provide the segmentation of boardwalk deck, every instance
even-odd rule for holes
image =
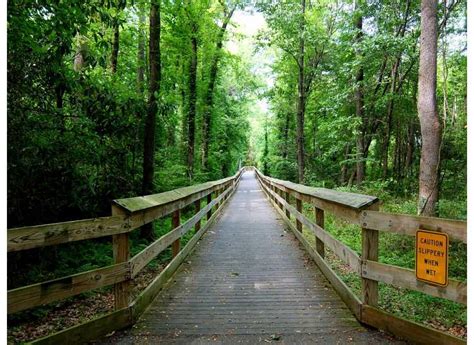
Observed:
[[[298,242],[291,233],[286,231],[283,221],[265,198],[252,172],[246,172],[243,176],[238,189],[215,224],[204,236],[171,281],[136,324],[132,328],[102,340],[102,342],[125,344],[152,344],[156,343],[177,344],[248,344],[277,342],[281,344],[310,344],[314,343],[341,344],[351,343],[374,344],[401,343],[380,332],[367,329],[358,323],[319,270],[299,246]]]

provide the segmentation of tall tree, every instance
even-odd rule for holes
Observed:
[[[197,52],[198,54],[197,35],[198,32],[197,23],[191,18],[191,56],[189,68],[189,105],[187,123],[188,142],[187,143],[187,166],[189,179],[192,180],[194,171],[195,134],[196,109],[197,89]]]
[[[143,95],[144,89],[145,73],[146,59],[145,44],[146,40],[146,36],[144,31],[145,17],[144,8],[143,4],[139,4],[139,16],[138,39],[138,51],[137,60],[138,64],[137,71],[137,88],[139,93]]]
[[[160,40],[161,27],[160,20],[160,0],[152,0],[150,9],[149,59],[150,78],[149,85],[149,93],[147,114],[145,124],[144,152],[143,165],[143,177],[142,192],[144,195],[154,193],[153,183],[154,179],[155,155],[156,114],[158,110],[157,97],[160,93],[161,75],[161,63]],[[149,223],[142,228],[141,233],[142,237],[150,240],[154,238],[153,225]]]
[[[355,81],[356,85],[355,94],[355,101],[356,115],[360,120],[360,124],[356,142],[357,153],[356,174],[356,181],[359,185],[364,180],[365,170],[364,152],[365,144],[365,126],[364,97],[363,92],[364,70],[361,64],[357,69]],[[360,46],[363,36],[362,27],[363,29],[363,16],[360,7],[360,0],[355,0],[355,19],[356,41]]]
[[[431,216],[436,215],[439,189],[439,174],[441,138],[441,126],[438,116],[436,96],[437,68],[437,29],[438,24],[437,19],[437,0],[421,0],[421,25],[420,48],[419,78],[418,83],[418,99],[417,104],[422,140],[419,176],[419,189],[418,212],[420,215]]]
[[[112,25],[114,33],[113,36],[112,50],[111,57],[111,70],[115,75],[117,68],[119,51],[120,35],[120,17],[121,13],[126,6],[126,0],[119,0],[117,4],[115,9],[116,13],[113,19],[113,25]]]
[[[209,75],[209,82],[205,92],[204,103],[203,125],[202,136],[202,168],[207,171],[208,167],[208,162],[211,126],[211,115],[213,104],[214,89],[216,83],[218,68],[218,63],[220,58],[221,50],[223,45],[224,37],[227,27],[236,8],[235,5],[229,12],[224,3],[224,19],[220,28],[216,43],[215,51],[211,63]]]
[[[305,142],[304,135],[305,100],[305,70],[304,72],[305,64],[305,39],[304,35],[305,29],[305,16],[306,4],[305,0],[301,0],[301,14],[299,36],[298,70],[298,91],[297,114],[297,151],[298,173],[298,180],[301,184],[304,180],[305,164],[305,151],[304,146]]]

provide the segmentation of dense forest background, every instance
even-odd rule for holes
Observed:
[[[419,214],[420,163],[423,141],[417,104],[420,67],[421,0],[376,0],[364,1],[322,0],[260,1],[200,0],[120,0],[60,1],[12,0],[8,2],[8,79],[7,110],[8,228],[109,215],[112,199],[155,193],[228,176],[244,165],[255,165],[268,175],[309,185],[375,195],[384,202],[383,210]],[[438,2],[437,23],[436,97],[441,136],[435,185],[440,194],[430,215],[462,219],[467,218],[467,85],[466,0],[443,0]],[[8,284],[11,288],[109,264],[112,259],[110,242],[99,240],[93,245],[73,244],[57,248],[8,254]],[[386,239],[396,263],[409,267],[414,259],[400,252],[412,248],[407,240]],[[132,248],[138,248],[170,226],[166,219],[133,236]],[[460,258],[450,269],[450,275],[460,279],[466,278],[466,246],[456,246],[453,253]],[[466,326],[466,310],[450,306],[439,318]],[[41,318],[47,309],[38,309],[31,313],[12,317],[11,322]],[[356,231],[338,233],[346,243],[357,243]],[[423,300],[428,307],[437,304]]]

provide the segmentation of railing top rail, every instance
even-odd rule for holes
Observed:
[[[241,173],[242,169],[241,169],[234,175],[223,179],[190,186],[188,186],[160,193],[148,195],[114,200],[113,203],[118,205],[130,213],[138,212],[180,200],[194,194],[208,190],[214,187],[222,185],[236,178]]]
[[[360,210],[364,209],[380,201],[377,197],[355,193],[336,191],[331,189],[315,187],[310,187],[288,181],[278,179],[263,175],[256,167],[255,169],[261,176],[275,184],[282,186],[293,191],[333,203],[348,207],[352,209]]]

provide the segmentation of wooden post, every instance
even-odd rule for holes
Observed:
[[[179,209],[175,211],[174,210],[172,217],[172,229],[173,229],[177,228],[180,224],[180,211]],[[174,258],[179,253],[180,249],[180,239],[182,238],[179,238],[172,243],[172,257]]]
[[[315,207],[315,214],[316,224],[322,228],[324,228],[324,210]],[[325,255],[324,242],[320,240],[317,236],[315,236],[316,250],[323,259]]]
[[[283,191],[280,189],[278,189],[277,192],[280,197],[282,197]],[[284,207],[283,203],[279,202],[280,209],[284,210],[282,209],[284,208],[283,205]]]
[[[195,209],[195,213],[197,214],[201,209],[201,199],[194,201]],[[195,232],[198,232],[200,230],[201,226],[201,219],[199,219],[195,225]]]
[[[378,231],[365,228],[362,228],[362,249],[361,258],[363,263],[365,260],[378,261],[378,257],[379,233]],[[365,278],[362,278],[362,293],[363,303],[372,306],[376,307],[378,304],[378,282],[376,281]],[[374,210],[378,210],[380,205],[375,204],[367,209]]]
[[[130,259],[129,236],[128,232],[122,234],[112,235],[114,264],[120,263],[128,261]],[[117,310],[128,307],[130,300],[131,295],[130,294],[132,286],[131,285],[131,279],[118,283],[114,285],[114,294],[115,310]],[[112,215],[123,215],[127,214],[125,210],[116,205],[112,205]]]
[[[210,204],[212,201],[212,192],[207,195],[207,204]],[[211,207],[207,213],[207,220],[209,220],[211,218],[212,214],[212,209]]]
[[[297,196],[296,198],[296,208],[298,212],[302,213],[302,201]],[[301,232],[302,232],[302,224],[297,218],[296,221],[296,226],[298,231]]]
[[[219,195],[219,189],[217,189],[214,193],[214,198],[217,198]],[[214,212],[218,212],[217,211],[219,207],[219,203],[216,203],[214,210]]]
[[[289,192],[285,192],[285,199],[288,204],[290,204],[290,194]],[[289,210],[287,208],[286,213],[286,217],[289,219],[291,219],[291,214]]]

